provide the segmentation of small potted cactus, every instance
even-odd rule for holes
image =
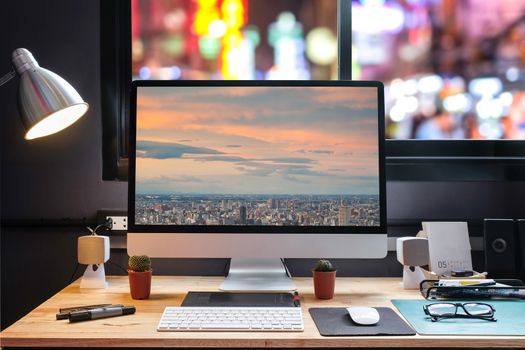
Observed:
[[[139,256],[130,256],[128,264],[128,271],[130,290],[131,297],[134,299],[148,299],[150,295],[152,270],[151,267],[151,261],[149,257],[145,255]]]
[[[334,294],[336,274],[336,271],[330,261],[325,259],[320,259],[317,263],[315,267],[312,271],[313,275],[315,296],[320,299],[332,299]]]

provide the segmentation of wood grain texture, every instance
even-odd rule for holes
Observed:
[[[420,298],[419,292],[402,290],[398,278],[338,278],[336,284],[336,294],[333,300],[318,300],[313,296],[312,278],[295,278],[302,300],[302,307],[305,326],[305,331],[301,333],[187,332],[157,332],[156,327],[165,306],[179,306],[188,291],[217,291],[222,278],[218,277],[173,277],[153,276],[151,299],[145,300],[134,300],[130,297],[127,277],[108,277],[109,288],[104,290],[79,289],[79,280],[73,283],[1,333],[1,347],[211,347],[231,348],[240,347],[265,347],[294,348],[309,347],[323,348],[336,347],[471,347],[477,348],[488,347],[506,347],[525,348],[525,335],[518,337],[498,336],[413,336],[333,337],[321,337],[308,312],[308,307],[345,307],[353,305],[381,306],[390,307],[397,311],[390,303],[391,299],[409,299]],[[138,311],[133,315],[96,320],[71,324],[67,321],[56,321],[55,314],[60,307],[94,304],[102,303],[135,305]]]

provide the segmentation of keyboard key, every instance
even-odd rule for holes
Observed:
[[[202,324],[202,329],[224,329],[228,330],[239,329],[250,329],[250,327],[248,324],[244,324],[224,323],[212,323],[210,324]]]

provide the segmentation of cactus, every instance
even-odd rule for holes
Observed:
[[[327,272],[334,271],[334,269],[330,261],[325,259],[320,259],[317,263],[314,270],[316,271]]]
[[[142,272],[147,271],[151,269],[151,262],[150,258],[146,255],[142,255],[140,256],[131,256],[129,259],[128,265],[130,270],[132,270],[136,272]]]

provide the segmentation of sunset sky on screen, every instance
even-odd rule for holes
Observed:
[[[377,89],[372,87],[138,87],[137,101],[136,194],[167,194],[174,193],[231,194],[379,194]]]

